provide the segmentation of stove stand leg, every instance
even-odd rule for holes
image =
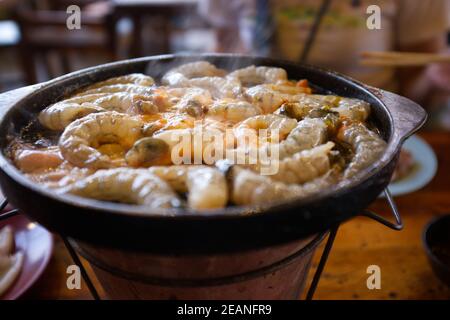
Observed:
[[[319,264],[316,270],[312,281],[308,291],[307,293],[306,300],[312,300],[324,268],[335,239],[339,226],[339,224],[331,229],[324,249],[321,256]]]
[[[87,273],[86,270],[83,265],[76,252],[72,246],[69,241],[65,236],[61,235],[62,239],[74,262],[77,266],[79,266],[83,279],[87,285],[90,292],[94,299],[95,300],[101,300],[100,296],[99,295]]]
[[[18,214],[19,212],[19,210],[17,209],[13,209],[3,213],[0,213],[0,222],[1,220],[5,220],[7,219]],[[8,200],[6,199],[4,199],[0,204],[0,212],[4,210],[8,204]]]

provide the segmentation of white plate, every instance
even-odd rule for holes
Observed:
[[[415,172],[404,178],[396,182],[391,183],[389,186],[390,191],[393,196],[397,196],[411,193],[420,189],[429,183],[435,175],[437,170],[437,159],[435,154],[431,147],[424,140],[414,134],[404,143],[403,148],[410,152],[415,162],[418,164],[419,168]],[[384,192],[379,196],[384,198]]]

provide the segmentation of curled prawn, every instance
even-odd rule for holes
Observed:
[[[39,113],[38,119],[41,124],[47,128],[53,130],[62,130],[71,122],[88,114],[105,111],[103,108],[92,103],[93,102],[107,95],[107,94],[102,93],[98,94],[87,95],[83,97],[75,97],[63,100],[47,107]]]
[[[139,119],[126,114],[118,113],[114,112],[93,113],[75,121],[68,125],[61,136],[58,144],[64,158],[73,164],[79,167],[87,167],[96,169],[112,167],[122,165],[122,161],[116,162],[109,156],[100,152],[97,148],[103,144],[116,144],[124,150],[131,148],[135,141],[142,137],[142,132],[143,122]]]

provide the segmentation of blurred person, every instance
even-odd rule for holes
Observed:
[[[432,65],[416,68],[386,68],[364,67],[358,64],[359,56],[362,51],[386,51],[437,52],[445,49],[450,6],[447,0],[336,0],[332,1],[302,0],[200,0],[199,11],[215,29],[217,37],[217,51],[248,53],[273,56],[294,61],[304,61],[304,44],[310,36],[315,22],[322,9],[325,9],[317,32],[313,39],[306,62],[339,71],[371,85],[401,93],[421,103],[425,103],[437,91],[450,93],[450,69],[444,65]],[[368,28],[366,22],[369,16],[366,12],[369,5],[378,5],[381,9],[381,28],[373,30]]]

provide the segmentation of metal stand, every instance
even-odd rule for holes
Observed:
[[[313,277],[313,279],[310,286],[306,296],[306,300],[312,300],[313,296],[315,292],[327,260],[335,239],[339,226],[339,224],[331,229],[324,249],[317,268]]]
[[[384,192],[392,213],[395,219],[395,223],[390,222],[379,215],[371,211],[367,210],[363,211],[362,215],[370,218],[396,231],[399,231],[403,229],[403,223],[399,212],[396,204],[388,188],[385,188]],[[339,226],[339,224],[330,230],[330,233],[319,263],[315,273],[306,297],[306,300],[312,300],[313,296],[315,292],[327,260],[335,239]]]
[[[306,300],[312,300],[330,253],[339,228],[339,224],[331,228],[325,247],[323,251],[317,268],[315,272],[310,286],[307,292]],[[371,218],[380,223],[394,230],[398,231],[403,228],[403,223],[393,198],[387,187],[384,191],[387,200],[395,219],[395,223],[390,222],[379,215],[371,211],[365,210],[361,215]],[[92,297],[96,300],[101,300],[99,295],[80,259],[78,255],[68,239],[65,236],[61,235],[64,243],[73,261],[80,269],[83,279],[87,285]],[[0,214],[0,221],[13,217],[19,213],[19,209],[14,209]],[[7,205],[9,200],[5,199],[0,205],[0,213]]]
[[[95,300],[101,300],[101,299],[87,272],[82,263],[78,255],[72,246],[66,236],[60,235],[63,240],[65,246],[69,252],[70,255],[75,264],[80,268],[80,271],[85,282],[90,292],[94,299]]]
[[[0,221],[3,220],[5,220],[18,214],[19,210],[17,209],[13,209],[6,212],[0,214]],[[1,202],[0,207],[0,212],[4,210],[8,204],[8,200],[6,199],[5,199]]]

